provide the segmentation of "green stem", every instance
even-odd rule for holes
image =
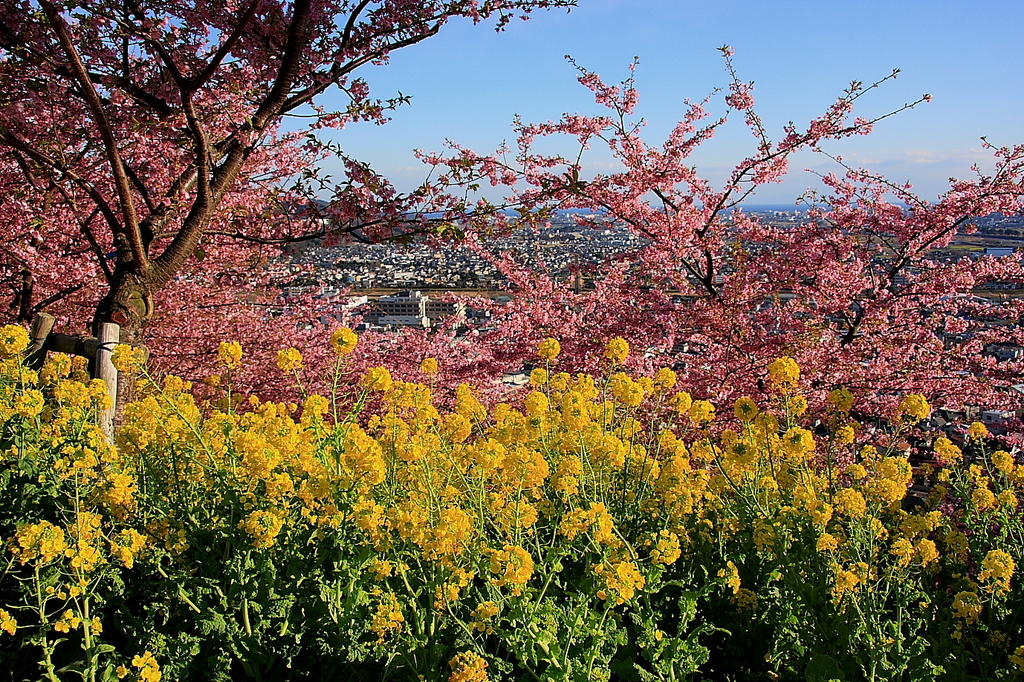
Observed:
[[[34,583],[36,588],[37,606],[41,621],[40,634],[41,647],[43,651],[45,659],[41,662],[45,670],[46,678],[52,682],[59,682],[52,660],[52,654],[53,646],[51,646],[46,634],[49,629],[49,620],[46,615],[45,604],[42,594],[38,562],[35,567]]]
[[[612,605],[609,600],[606,604],[604,612],[601,621],[595,634],[595,638],[601,636],[603,632],[603,628],[612,609]],[[592,679],[593,665],[597,652],[597,646],[591,646],[587,662],[587,679]]]

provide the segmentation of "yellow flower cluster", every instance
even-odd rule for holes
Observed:
[[[733,595],[737,595],[740,591],[742,586],[740,575],[737,567],[732,561],[728,561],[725,568],[718,570],[718,576],[724,579],[725,584],[731,591]]]
[[[240,527],[244,529],[253,539],[253,546],[259,548],[265,548],[273,546],[278,535],[283,525],[283,519],[274,512],[259,510],[253,512],[240,523]]]
[[[6,632],[8,634],[13,636],[16,632],[18,626],[16,620],[10,613],[3,609],[0,609],[0,631]]]
[[[1014,652],[1009,657],[1009,661],[1015,665],[1016,665],[1019,671],[1024,672],[1024,645],[1016,648]]]
[[[839,388],[829,392],[827,400],[829,404],[833,406],[837,410],[843,413],[848,413],[852,408],[856,398],[852,394],[847,388]]]
[[[543,359],[549,362],[553,362],[561,353],[561,348],[558,340],[551,338],[547,338],[540,343],[538,349],[538,355]]]
[[[129,528],[119,532],[115,539],[110,540],[110,548],[111,554],[117,558],[125,567],[131,569],[134,565],[135,559],[145,547],[148,541],[147,537],[133,529]]]
[[[378,604],[371,619],[370,630],[378,635],[378,643],[383,642],[386,637],[399,631],[405,621],[397,597],[394,593],[388,593]]]
[[[17,632],[17,621],[14,620],[14,616],[9,613],[0,607],[0,630],[12,636]]]
[[[42,521],[32,524],[27,524],[18,529],[15,539],[15,544],[11,546],[11,550],[18,558],[21,564],[37,559],[42,564],[46,564],[63,555],[68,548],[64,530],[47,521]]]
[[[759,412],[759,408],[753,400],[748,397],[740,397],[734,404],[734,413],[737,419],[743,422],[751,422],[756,418]]]
[[[342,327],[332,332],[330,339],[330,344],[335,353],[341,356],[349,355],[354,351],[358,343],[358,337],[354,331],[347,327]]]
[[[987,584],[986,589],[993,590],[1001,594],[1009,591],[1011,579],[1015,572],[1016,564],[1012,557],[1006,552],[1002,550],[990,550],[982,562],[982,570],[979,575],[979,579]]]
[[[986,426],[980,422],[973,422],[968,429],[967,437],[972,440],[978,441],[988,437],[990,435]]]
[[[699,426],[705,424],[714,420],[716,411],[714,405],[708,401],[704,400],[698,400],[692,402],[689,408],[688,413],[690,419],[695,425]]]
[[[278,368],[285,372],[297,372],[303,368],[303,358],[301,353],[295,348],[288,348],[277,352],[277,364]]]
[[[980,597],[976,592],[970,591],[961,591],[955,595],[953,606],[953,616],[958,619],[962,620],[964,624],[969,625],[977,622],[983,610],[983,606]]]
[[[73,610],[69,609],[64,611],[54,625],[54,630],[63,633],[67,633],[78,628],[82,621],[75,613]]]
[[[618,562],[603,562],[594,566],[593,570],[603,587],[597,594],[598,598],[605,600],[611,600],[617,604],[621,604],[632,599],[638,590],[642,590],[647,582],[633,561],[620,561]]]
[[[757,595],[754,591],[745,588],[742,588],[734,595],[733,600],[737,607],[737,612],[756,611],[759,606],[759,601]]]
[[[139,679],[145,682],[159,682],[162,676],[159,666],[151,653],[147,651],[140,656],[135,656],[132,661],[132,666],[139,669]]]
[[[226,369],[231,370],[238,368],[241,364],[243,356],[243,349],[240,343],[233,341],[220,342],[217,353],[220,362]]]
[[[28,332],[22,327],[17,325],[6,325],[0,328],[0,357],[8,358],[17,355],[26,349],[29,344],[30,340]]]
[[[654,545],[650,552],[650,557],[653,563],[658,564],[670,565],[677,561],[681,555],[681,549],[679,539],[677,535],[671,531],[667,530],[662,530],[654,536]]]
[[[928,418],[931,413],[931,408],[924,396],[919,394],[910,394],[903,398],[898,408],[898,414],[903,418],[915,423]]]
[[[486,670],[488,666],[487,662],[475,652],[465,651],[457,654],[448,662],[452,672],[448,678],[449,682],[485,682],[489,679]]]
[[[371,369],[362,377],[361,384],[370,390],[374,391],[387,392],[392,388],[393,382],[390,373],[386,368],[380,367],[376,367]]]
[[[524,587],[532,576],[534,569],[534,562],[529,552],[522,547],[509,545],[505,545],[502,550],[490,550],[490,572],[496,576],[489,581],[493,584],[499,586],[511,586],[513,595],[521,594]]]
[[[628,342],[624,339],[620,337],[616,337],[609,340],[606,345],[604,353],[604,357],[615,364],[622,364],[629,355],[630,349]]]
[[[796,361],[789,357],[782,357],[775,360],[768,365],[768,369],[770,378],[775,385],[781,388],[795,388],[799,380],[800,374],[800,369]]]
[[[482,632],[489,634],[493,631],[493,621],[500,611],[495,602],[491,601],[484,601],[471,611],[471,630]]]
[[[777,394],[761,405],[746,396],[720,407],[676,389],[676,375],[665,367],[649,377],[619,371],[629,352],[628,342],[612,339],[602,377],[536,368],[521,399],[493,405],[468,384],[436,402],[431,386],[397,380],[383,367],[370,368],[356,383],[358,409],[347,413],[336,398],[310,394],[299,406],[250,399],[241,412],[203,408],[180,377],[140,381],[141,398],[126,407],[115,450],[93,429],[67,432],[102,404],[102,387],[67,379],[71,365],[43,368],[37,387],[0,397],[8,418],[31,416],[56,464],[46,474],[64,486],[83,485],[85,506],[49,521],[30,520],[19,527],[9,547],[15,561],[93,578],[105,562],[110,571],[127,570],[155,555],[174,562],[189,551],[190,529],[177,511],[199,500],[232,501],[236,509],[207,519],[251,554],[275,557],[290,552],[293,538],[313,545],[339,536],[359,549],[359,568],[371,582],[361,601],[366,629],[379,644],[403,641],[405,618],[422,605],[436,619],[458,617],[474,638],[506,629],[521,603],[544,591],[557,551],[584,576],[590,599],[604,608],[637,608],[665,575],[688,569],[683,557],[714,556],[723,596],[744,613],[766,609],[775,592],[750,564],[783,564],[807,545],[800,559],[816,563],[839,610],[869,598],[877,580],[905,581],[961,566],[977,583],[962,579],[944,601],[945,617],[969,625],[1011,589],[1019,554],[1012,548],[979,550],[979,531],[956,525],[967,517],[986,526],[1008,520],[1024,487],[1024,469],[1002,450],[968,468],[949,439],[935,438],[935,451],[946,468],[936,474],[936,497],[957,484],[957,498],[967,501],[962,517],[952,521],[927,501],[926,510],[908,514],[900,508],[915,474],[902,452],[855,443],[868,432],[849,419],[854,396],[844,389],[832,392],[823,419],[813,427],[798,418],[808,400],[795,393],[801,370],[790,357],[768,366]],[[452,680],[486,679],[486,662],[465,651],[452,666]],[[930,409],[922,397],[906,396],[895,428],[908,429]],[[223,343],[217,355],[228,370],[241,366],[241,346]],[[409,601],[414,570],[431,577],[419,604]],[[294,348],[278,356],[286,372],[302,369],[302,355]],[[56,623],[69,630],[86,624],[82,613],[73,609]],[[549,338],[537,351],[549,363],[559,356],[558,342]],[[140,657],[139,676],[160,677],[152,656]],[[439,370],[436,359],[426,358],[419,369],[428,376]],[[0,629],[10,632],[18,625],[0,610]],[[336,352],[355,344],[338,329]]]
[[[148,358],[148,354],[145,348],[126,344],[118,344],[112,353],[111,360],[117,370],[123,372],[130,374],[135,374],[142,371]]]

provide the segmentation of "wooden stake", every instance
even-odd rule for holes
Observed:
[[[56,318],[48,313],[40,312],[33,318],[30,330],[31,343],[27,352],[24,365],[30,369],[38,371],[44,363],[47,351],[46,346],[47,339],[55,324]]]
[[[104,381],[111,400],[111,407],[101,412],[99,416],[101,428],[108,438],[112,440],[115,410],[116,409],[118,388],[117,371],[112,362],[112,354],[120,338],[120,326],[113,323],[100,323],[98,330],[97,338],[98,342],[95,359],[95,377]]]

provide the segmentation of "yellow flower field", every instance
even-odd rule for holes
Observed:
[[[1024,471],[1014,454],[991,450],[977,428],[962,449],[941,437],[932,444],[939,464],[912,469],[904,452],[865,440],[865,429],[850,416],[853,394],[835,390],[819,424],[800,421],[807,402],[798,392],[799,367],[787,357],[769,365],[775,400],[717,405],[679,390],[671,368],[645,378],[620,371],[630,349],[622,338],[609,341],[604,376],[558,373],[558,341],[542,342],[529,389],[519,400],[487,407],[474,386],[460,385],[450,401],[435,399],[430,386],[396,380],[382,367],[355,378],[356,398],[308,395],[300,405],[241,399],[221,384],[222,401],[201,402],[182,378],[147,376],[131,353],[121,352],[122,369],[138,371],[142,396],[125,406],[114,444],[104,440],[94,416],[107,398],[101,384],[84,382],[77,364],[55,355],[39,374],[23,368],[18,357],[27,342],[5,328],[0,389],[0,525],[6,546],[0,589],[0,667],[43,679],[307,679],[482,680],[883,679],[1023,679],[1024,602],[1017,572],[1024,548],[1020,509]],[[897,443],[931,410],[924,397],[909,395],[889,422],[888,443]],[[927,479],[933,484],[923,506],[904,505],[910,483]],[[225,343],[220,355],[227,376],[244,361],[240,346]],[[286,375],[303,365],[300,351],[290,348],[278,357]],[[332,339],[343,362],[356,340],[339,333]]]

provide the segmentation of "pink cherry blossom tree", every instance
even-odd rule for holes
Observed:
[[[820,404],[829,389],[847,387],[860,396],[858,407],[868,413],[886,413],[906,392],[922,392],[945,405],[1010,403],[1004,388],[1019,381],[1019,362],[998,362],[982,353],[989,342],[1024,341],[1018,322],[1024,310],[1021,300],[973,297],[974,288],[991,280],[1024,281],[1019,258],[942,260],[936,253],[959,233],[974,231],[974,219],[994,213],[1019,214],[1024,206],[1024,146],[995,149],[995,172],[952,183],[949,191],[932,202],[867,171],[843,166],[843,174],[823,177],[826,192],[810,193],[802,199],[810,211],[802,222],[781,228],[743,212],[739,205],[787,173],[789,156],[801,149],[819,150],[830,140],[869,133],[880,120],[930,99],[926,96],[895,111],[869,118],[853,116],[854,104],[897,72],[871,85],[853,83],[824,114],[801,128],[789,124],[775,142],[755,111],[752,84],[741,81],[733,69],[731,49],[722,48],[730,81],[720,117],[710,115],[715,99],[693,103],[665,142],[655,147],[642,138],[643,123],[634,117],[638,96],[632,77],[613,87],[582,67],[579,80],[608,111],[604,116],[566,115],[557,121],[535,124],[517,122],[518,150],[485,157],[454,144],[451,153],[424,155],[450,184],[504,186],[537,222],[556,209],[584,209],[599,216],[595,221],[578,219],[582,227],[604,228],[610,220],[642,237],[644,245],[591,271],[595,289],[583,292],[505,251],[490,253],[469,223],[469,240],[503,269],[517,293],[514,303],[499,311],[500,329],[489,337],[495,357],[510,365],[531,361],[538,340],[550,335],[561,340],[563,369],[599,368],[604,341],[617,335],[628,339],[636,351],[631,362],[638,366],[672,365],[683,374],[681,385],[720,402],[746,394],[764,397],[767,364],[779,356],[793,356],[805,369],[804,388],[813,405]],[[752,153],[738,163],[721,187],[703,179],[689,161],[692,151],[738,114],[752,135]],[[583,179],[585,152],[594,144],[608,148],[623,170]],[[555,156],[533,152],[536,139],[553,136],[571,139],[570,153]]]
[[[0,7],[0,228],[0,280],[9,294],[5,317],[23,322],[45,308],[83,324],[114,320],[134,336],[163,312],[164,327],[157,336],[172,345],[176,335],[192,338],[205,313],[213,310],[221,321],[215,335],[231,332],[242,319],[234,312],[259,309],[261,287],[272,273],[263,266],[283,242],[341,232],[360,232],[371,238],[417,229],[415,216],[437,193],[430,185],[402,195],[359,160],[344,158],[348,172],[325,213],[317,214],[308,198],[320,188],[314,167],[330,149],[316,140],[315,131],[363,121],[385,123],[387,111],[405,101],[374,99],[359,72],[365,65],[386,63],[391,53],[433,36],[453,17],[495,21],[497,28],[536,9],[571,6],[574,0],[240,0],[232,3],[201,0],[11,0]],[[341,111],[323,109],[319,98],[334,87],[349,98]],[[282,128],[283,117],[301,115],[306,128]],[[241,324],[254,335],[259,314]]]

